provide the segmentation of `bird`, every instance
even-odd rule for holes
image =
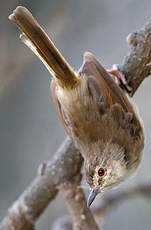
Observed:
[[[135,173],[142,159],[144,144],[144,130],[143,123],[135,106],[125,92],[132,89],[127,83],[124,75],[117,66],[110,70],[106,70],[98,60],[92,53],[88,52],[84,54],[82,66],[78,72],[74,71],[64,58],[27,8],[18,6],[9,17],[19,28],[22,32],[20,38],[40,59],[44,64],[53,77],[51,84],[51,89],[53,101],[58,115],[64,126],[65,130],[81,153],[84,159],[85,177],[91,191],[87,200],[87,206],[89,207],[99,193],[102,193],[119,185]],[[122,90],[119,84],[123,84],[126,90]]]

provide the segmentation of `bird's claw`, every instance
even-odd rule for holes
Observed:
[[[124,74],[121,72],[118,64],[114,64],[112,68],[113,69],[108,69],[107,71],[112,77],[116,83],[116,84],[120,86],[121,84],[121,82],[129,93],[130,91],[131,93],[132,89],[128,84]]]

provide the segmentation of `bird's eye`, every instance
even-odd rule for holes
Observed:
[[[103,168],[99,168],[98,170],[98,174],[101,178],[102,177],[105,175],[105,169]]]

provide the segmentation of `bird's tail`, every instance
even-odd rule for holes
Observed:
[[[63,87],[74,87],[75,83],[76,85],[78,81],[78,79],[75,73],[68,63],[65,60],[61,54],[57,49],[53,43],[32,15],[25,7],[19,6],[18,6],[9,17],[9,19],[15,23],[23,33],[22,33],[20,37],[23,42],[38,56],[45,65],[47,68],[57,80],[59,85]]]

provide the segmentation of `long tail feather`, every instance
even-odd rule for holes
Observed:
[[[78,81],[78,79],[76,75],[72,69],[55,46],[41,27],[32,15],[25,7],[19,6],[18,6],[9,17],[9,19],[15,23],[23,33],[21,36],[21,40],[38,56],[52,74],[55,78],[57,78],[59,84],[63,87],[73,87]]]

